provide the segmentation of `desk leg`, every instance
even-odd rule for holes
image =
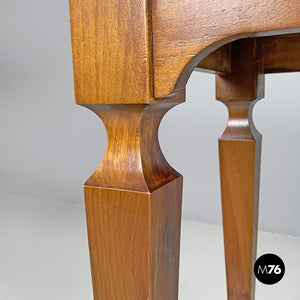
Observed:
[[[259,46],[255,39],[237,41],[232,44],[232,70],[231,74],[216,77],[217,99],[221,100],[227,107],[229,112],[229,119],[227,127],[219,141],[220,172],[221,182],[222,205],[224,237],[228,300],[253,300],[255,296],[255,278],[253,272],[253,267],[256,257],[259,189],[260,157],[261,151],[261,136],[255,128],[252,119],[252,110],[255,102],[263,96],[263,75],[260,75],[260,65]]]
[[[258,208],[259,176],[261,141],[261,136],[247,140],[220,138],[219,143],[220,169],[221,181],[223,224],[226,260],[228,295],[228,300],[250,300],[254,299],[254,277],[252,269],[256,258],[257,230]]]
[[[158,129],[161,118],[174,105],[166,104],[142,105],[97,104],[86,106],[100,116],[106,127],[108,138],[107,151],[101,164],[97,170],[86,183],[84,188],[93,286],[95,300],[177,300],[178,288],[179,254],[181,213],[182,176],[170,167],[161,153],[158,141]]]

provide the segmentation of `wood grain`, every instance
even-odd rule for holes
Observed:
[[[108,0],[104,1],[94,0],[70,0],[70,7],[72,42],[74,78],[76,102],[92,104],[97,103],[149,103],[152,93],[151,46],[149,27],[150,21],[147,0]]]
[[[182,176],[161,187],[152,193],[143,193],[97,187],[85,186],[85,197],[88,231],[92,277],[93,281],[94,299],[99,300],[105,299],[110,300],[148,300],[177,300],[178,292],[179,250],[180,236]]]
[[[154,79],[154,94],[156,98],[162,97],[184,87],[192,71],[199,63],[203,59],[212,52],[223,45],[241,38],[300,32],[300,0],[281,1],[275,0],[250,0],[246,1],[234,0],[211,1],[187,0],[180,1],[162,0],[152,0],[153,57]]]
[[[300,71],[300,34],[292,34],[290,35],[277,36],[271,37],[267,37],[263,39],[262,48],[262,56],[264,73],[269,73],[292,72],[296,72]]]
[[[232,72],[231,71],[231,43],[230,43],[221,47],[214,51],[206,57],[199,63],[195,69],[197,71],[199,71],[211,73],[220,73],[224,74]]]
[[[178,288],[179,256],[182,186],[182,176],[168,164],[161,151],[158,139],[158,130],[160,121],[166,112],[176,104],[169,104],[163,103],[146,105],[141,104],[129,105],[121,104],[117,105],[107,104],[85,105],[99,115],[103,121],[107,130],[108,142],[106,153],[100,166],[86,183],[84,187],[92,274],[95,300],[105,299],[110,300],[138,300],[142,299],[161,300],[177,300]]]
[[[294,72],[300,71],[300,34],[288,34],[284,35],[272,36],[258,38],[261,45],[262,72],[266,74],[269,73]],[[219,48],[203,59],[197,66],[195,70],[198,71],[202,71],[212,73],[221,73],[225,74],[231,72],[230,65],[232,53],[231,52],[231,42]]]
[[[106,128],[108,140],[106,152],[102,162],[96,171],[88,180],[86,184],[90,186],[97,186],[141,192],[150,192],[180,176],[168,163],[161,152],[158,139],[158,130],[161,119],[167,111],[177,104],[162,103],[162,104],[145,105],[141,104],[129,105],[122,104],[100,105],[84,105],[88,108],[95,112],[102,120]]]
[[[179,178],[152,193],[151,218],[152,224],[151,233],[152,235],[151,252],[152,274],[151,272],[152,288],[152,296],[151,300],[164,300],[168,299],[173,300],[178,300],[178,287],[179,267],[180,245],[181,212],[182,202],[182,177]]]
[[[232,0],[212,1],[186,0],[182,1],[160,0],[144,1],[132,0],[111,0],[103,2],[96,0],[70,0],[70,7],[72,42],[74,77],[76,102],[80,104],[113,103],[143,103],[170,102],[168,96],[179,93],[183,90],[192,71],[206,56],[222,46],[240,38],[276,35],[286,33],[300,32],[300,5],[298,0],[283,1],[271,0],[264,1],[254,0],[244,1]],[[209,58],[206,63],[212,63],[216,68],[220,61],[220,55],[217,61]]]
[[[150,225],[149,217],[151,200],[149,194],[96,187],[85,186],[85,199],[91,266],[94,295],[94,300],[100,300],[105,299],[110,300],[129,299],[136,300],[149,298],[149,293],[151,282],[151,269],[149,263],[151,252]]]
[[[227,106],[229,113],[228,125],[219,141],[220,172],[221,182],[222,208],[227,282],[228,300],[254,300],[255,292],[255,278],[253,272],[253,267],[256,257],[258,210],[259,184],[261,141],[261,136],[255,128],[252,119],[252,110],[255,102],[263,96],[264,81],[262,73],[260,45],[256,39],[247,39],[238,41],[232,44],[232,73],[225,75],[216,75],[216,97]]]
[[[185,87],[190,74],[197,65],[203,70],[216,71],[216,97],[227,106],[229,113],[228,125],[219,141],[220,167],[228,300],[254,300],[254,277],[252,271],[256,250],[261,137],[255,128],[252,119],[253,104],[264,95],[264,73],[300,70],[300,0],[247,0],[141,0],[70,0],[71,32],[76,102],[92,110],[103,120],[108,136],[107,151],[101,164],[85,184],[85,197],[94,294],[94,300],[178,300],[178,275],[182,180],[182,176],[168,164],[161,151],[158,139],[159,124],[165,113],[175,105],[185,100]]]

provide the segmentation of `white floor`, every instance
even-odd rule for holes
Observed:
[[[86,232],[85,216],[83,207],[0,194],[0,300],[93,300],[92,293]],[[187,221],[183,221],[180,272],[180,300],[226,300],[224,261],[222,235],[222,230],[220,226],[210,225]],[[257,283],[256,294],[256,300],[300,300],[300,238],[264,233],[260,233],[258,255],[271,252],[277,254],[285,261],[286,271],[284,278],[277,285],[269,286]]]

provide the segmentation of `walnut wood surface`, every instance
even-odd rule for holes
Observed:
[[[106,1],[92,0],[70,0],[72,43],[76,102],[85,104],[108,103],[155,103],[158,99],[165,102],[169,100],[167,96],[183,90],[192,70],[208,55],[223,45],[237,39],[252,36],[267,36],[277,34],[300,32],[300,4],[298,0],[283,1],[273,0],[250,0],[246,1],[230,0],[217,0],[213,1],[203,0],[186,0],[182,1],[160,0],[153,0],[149,2],[145,0],[110,0]]]
[[[181,0],[70,0],[71,29],[76,103],[86,106],[100,116],[106,127],[108,138],[107,151],[101,164],[85,185],[85,197],[94,294],[94,300],[177,300],[182,178],[167,162],[160,150],[158,139],[158,127],[163,116],[170,108],[185,100],[185,85],[191,73],[197,65],[205,70],[216,71],[216,96],[227,106],[229,113],[228,125],[219,141],[221,185],[228,296],[228,300],[254,300],[254,280],[252,269],[256,253],[257,218],[261,137],[254,127],[251,116],[253,105],[264,93],[264,73],[300,70],[300,0],[285,1],[281,0]]]
[[[152,94],[151,45],[149,27],[150,22],[147,2],[143,0],[107,0],[103,1],[95,0],[70,0],[70,8],[72,40],[75,93],[77,103],[137,103],[141,102],[148,103]]]
[[[216,75],[216,98],[224,103],[228,107],[229,117],[227,127],[219,141],[220,171],[224,238],[227,282],[228,300],[254,300],[255,280],[253,272],[253,266],[256,256],[258,209],[259,181],[261,145],[261,136],[255,128],[252,119],[252,110],[255,102],[263,97],[264,85],[264,79],[262,74],[261,55],[261,49],[258,41],[254,39],[245,39],[232,44],[232,56],[231,75]]]
[[[162,104],[147,105],[105,105],[85,105],[100,116],[106,127],[108,138],[108,143],[105,157],[97,170],[85,184],[85,197],[91,264],[95,300],[105,299],[110,300],[138,300],[142,299],[161,300],[177,300],[178,288],[179,252],[181,212],[182,176],[169,166],[161,152],[158,140],[158,128],[163,115],[176,104]]]
[[[264,37],[258,38],[261,44],[262,50],[261,49],[262,69],[263,73],[296,72],[300,71],[300,34],[287,34],[284,35]],[[231,73],[230,64],[232,54],[231,51],[231,42],[219,48],[203,59],[197,66],[195,70],[213,73]]]
[[[231,43],[230,43],[221,47],[214,51],[202,60],[197,66],[195,70],[200,71],[212,73],[221,73],[225,74],[231,72]]]
[[[290,35],[276,36],[272,37],[268,37],[264,38],[262,45],[262,56],[264,73],[294,72],[300,71],[300,34],[292,34]]]
[[[159,145],[158,136],[158,130],[160,122],[164,114],[176,104],[162,103],[163,104],[143,105],[144,104],[129,105],[122,104],[116,105],[84,105],[88,108],[94,111],[102,120],[105,126],[107,132],[108,140],[106,152],[102,162],[96,171],[87,181],[87,185],[92,186],[96,186],[141,192],[150,192],[180,176],[167,162],[162,153]]]
[[[110,300],[138,300],[142,299],[163,300],[167,299],[177,300],[178,290],[179,253],[180,232],[182,177],[178,178],[150,193],[144,193],[98,187],[85,186],[85,197],[88,231],[92,277],[93,281],[94,299],[99,300],[105,299]]]
[[[245,1],[235,0],[217,0],[213,1],[205,0],[185,0],[181,1],[161,0],[152,0],[153,56],[154,80],[154,93],[156,98],[162,97],[184,87],[192,71],[202,59],[221,46],[237,39],[252,36],[264,36],[287,33],[300,32],[300,0],[281,1],[275,0],[249,0]]]

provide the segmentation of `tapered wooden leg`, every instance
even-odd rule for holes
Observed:
[[[97,104],[87,106],[100,116],[106,127],[108,138],[107,150],[101,165],[84,186],[93,287],[95,300],[177,300],[181,211],[182,176],[170,167],[161,153],[158,141],[158,129],[161,118],[175,104],[132,105],[112,104],[114,105]]]
[[[260,49],[255,39],[235,42],[232,46],[232,70],[231,74],[216,77],[216,89],[217,99],[221,100],[227,107],[229,112],[229,121],[226,129],[219,141],[220,170],[225,253],[227,282],[228,300],[253,300],[255,296],[255,278],[253,272],[253,267],[256,257],[258,209],[261,142],[261,136],[254,127],[252,119],[252,111],[254,103],[263,96],[263,78],[260,74]]]

